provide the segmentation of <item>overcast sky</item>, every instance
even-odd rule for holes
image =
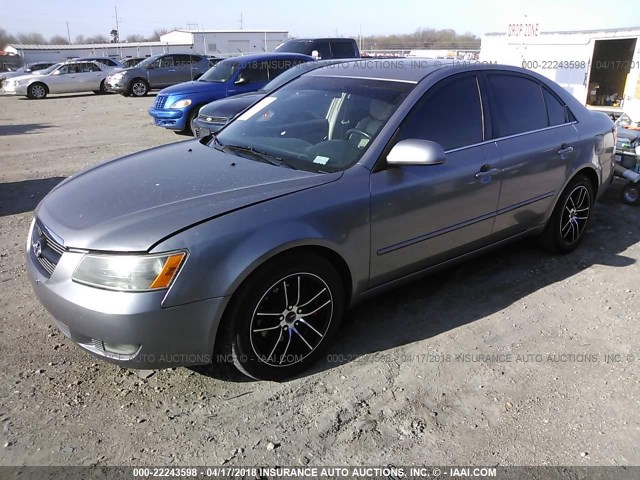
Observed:
[[[638,0],[617,0],[608,4],[599,0],[531,0],[527,1],[481,0],[432,1],[422,0],[366,0],[360,1],[336,0],[300,1],[288,0],[127,0],[25,0],[0,0],[0,27],[12,34],[38,32],[47,37],[57,34],[66,36],[66,21],[68,21],[72,39],[81,34],[86,36],[100,34],[107,36],[115,24],[114,5],[118,10],[121,38],[134,34],[150,35],[155,29],[179,27],[187,28],[189,24],[197,24],[197,28],[218,29],[239,29],[241,13],[244,29],[273,29],[289,31],[292,36],[358,36],[361,30],[364,35],[410,33],[419,28],[451,28],[460,33],[471,32],[480,35],[487,32],[506,31],[508,23],[521,22],[526,14],[528,19],[539,23],[541,31],[629,27],[640,26],[640,11]]]

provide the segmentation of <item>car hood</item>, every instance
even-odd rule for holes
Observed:
[[[6,79],[9,79],[15,81],[30,80],[36,78],[40,78],[44,77],[49,76],[49,74],[45,75],[32,73],[30,74],[26,74],[15,76]]]
[[[60,237],[66,247],[92,250],[115,251],[147,251],[160,241],[183,229],[206,220],[258,203],[337,180],[341,173],[319,174],[270,165],[213,149],[194,139],[156,148],[104,163],[81,172],[58,185],[45,197],[36,210],[37,217],[55,234]]]
[[[159,94],[170,95],[182,95],[196,93],[224,92],[226,88],[226,84],[200,81],[190,81],[181,83],[165,88],[159,92]]]
[[[202,107],[199,111],[199,115],[208,115],[214,117],[224,117],[231,118],[243,110],[256,102],[265,96],[265,94],[254,92],[217,100]]]

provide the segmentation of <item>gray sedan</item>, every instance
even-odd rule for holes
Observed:
[[[588,111],[560,86],[533,72],[506,66],[446,66],[439,62],[398,61],[358,61],[336,68],[322,68],[301,76],[260,100],[209,141],[191,140],[149,150],[90,168],[60,183],[37,207],[27,243],[27,270],[37,297],[52,314],[59,329],[82,348],[99,357],[131,368],[152,368],[215,362],[234,366],[253,378],[281,380],[300,373],[319,357],[336,332],[347,308],[371,295],[521,237],[536,234],[549,249],[563,254],[574,250],[585,236],[593,204],[612,180],[615,134],[608,116]]]

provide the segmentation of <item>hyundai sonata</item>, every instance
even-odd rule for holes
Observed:
[[[571,252],[583,239],[594,203],[612,179],[616,130],[606,115],[588,111],[560,86],[537,74],[510,66],[458,66],[402,60],[353,62],[316,69],[270,93],[213,136],[160,147],[97,165],[62,182],[38,205],[28,239],[27,267],[36,295],[53,316],[61,331],[86,351],[126,367],[149,368],[208,363],[213,360],[231,363],[253,378],[283,379],[297,374],[317,359],[334,335],[347,308],[370,295],[488,249],[528,235],[538,235],[546,246],[559,253]]]

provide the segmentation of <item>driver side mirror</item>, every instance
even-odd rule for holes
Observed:
[[[393,147],[387,156],[387,164],[391,166],[414,165],[437,165],[445,162],[445,153],[443,147],[439,144],[433,141],[417,139],[407,139],[399,142]]]
[[[320,55],[318,50],[313,50],[311,54],[311,55],[314,60],[318,60],[320,59]]]
[[[248,83],[248,79],[242,74],[240,74],[240,75],[234,83],[236,85],[242,85]]]

